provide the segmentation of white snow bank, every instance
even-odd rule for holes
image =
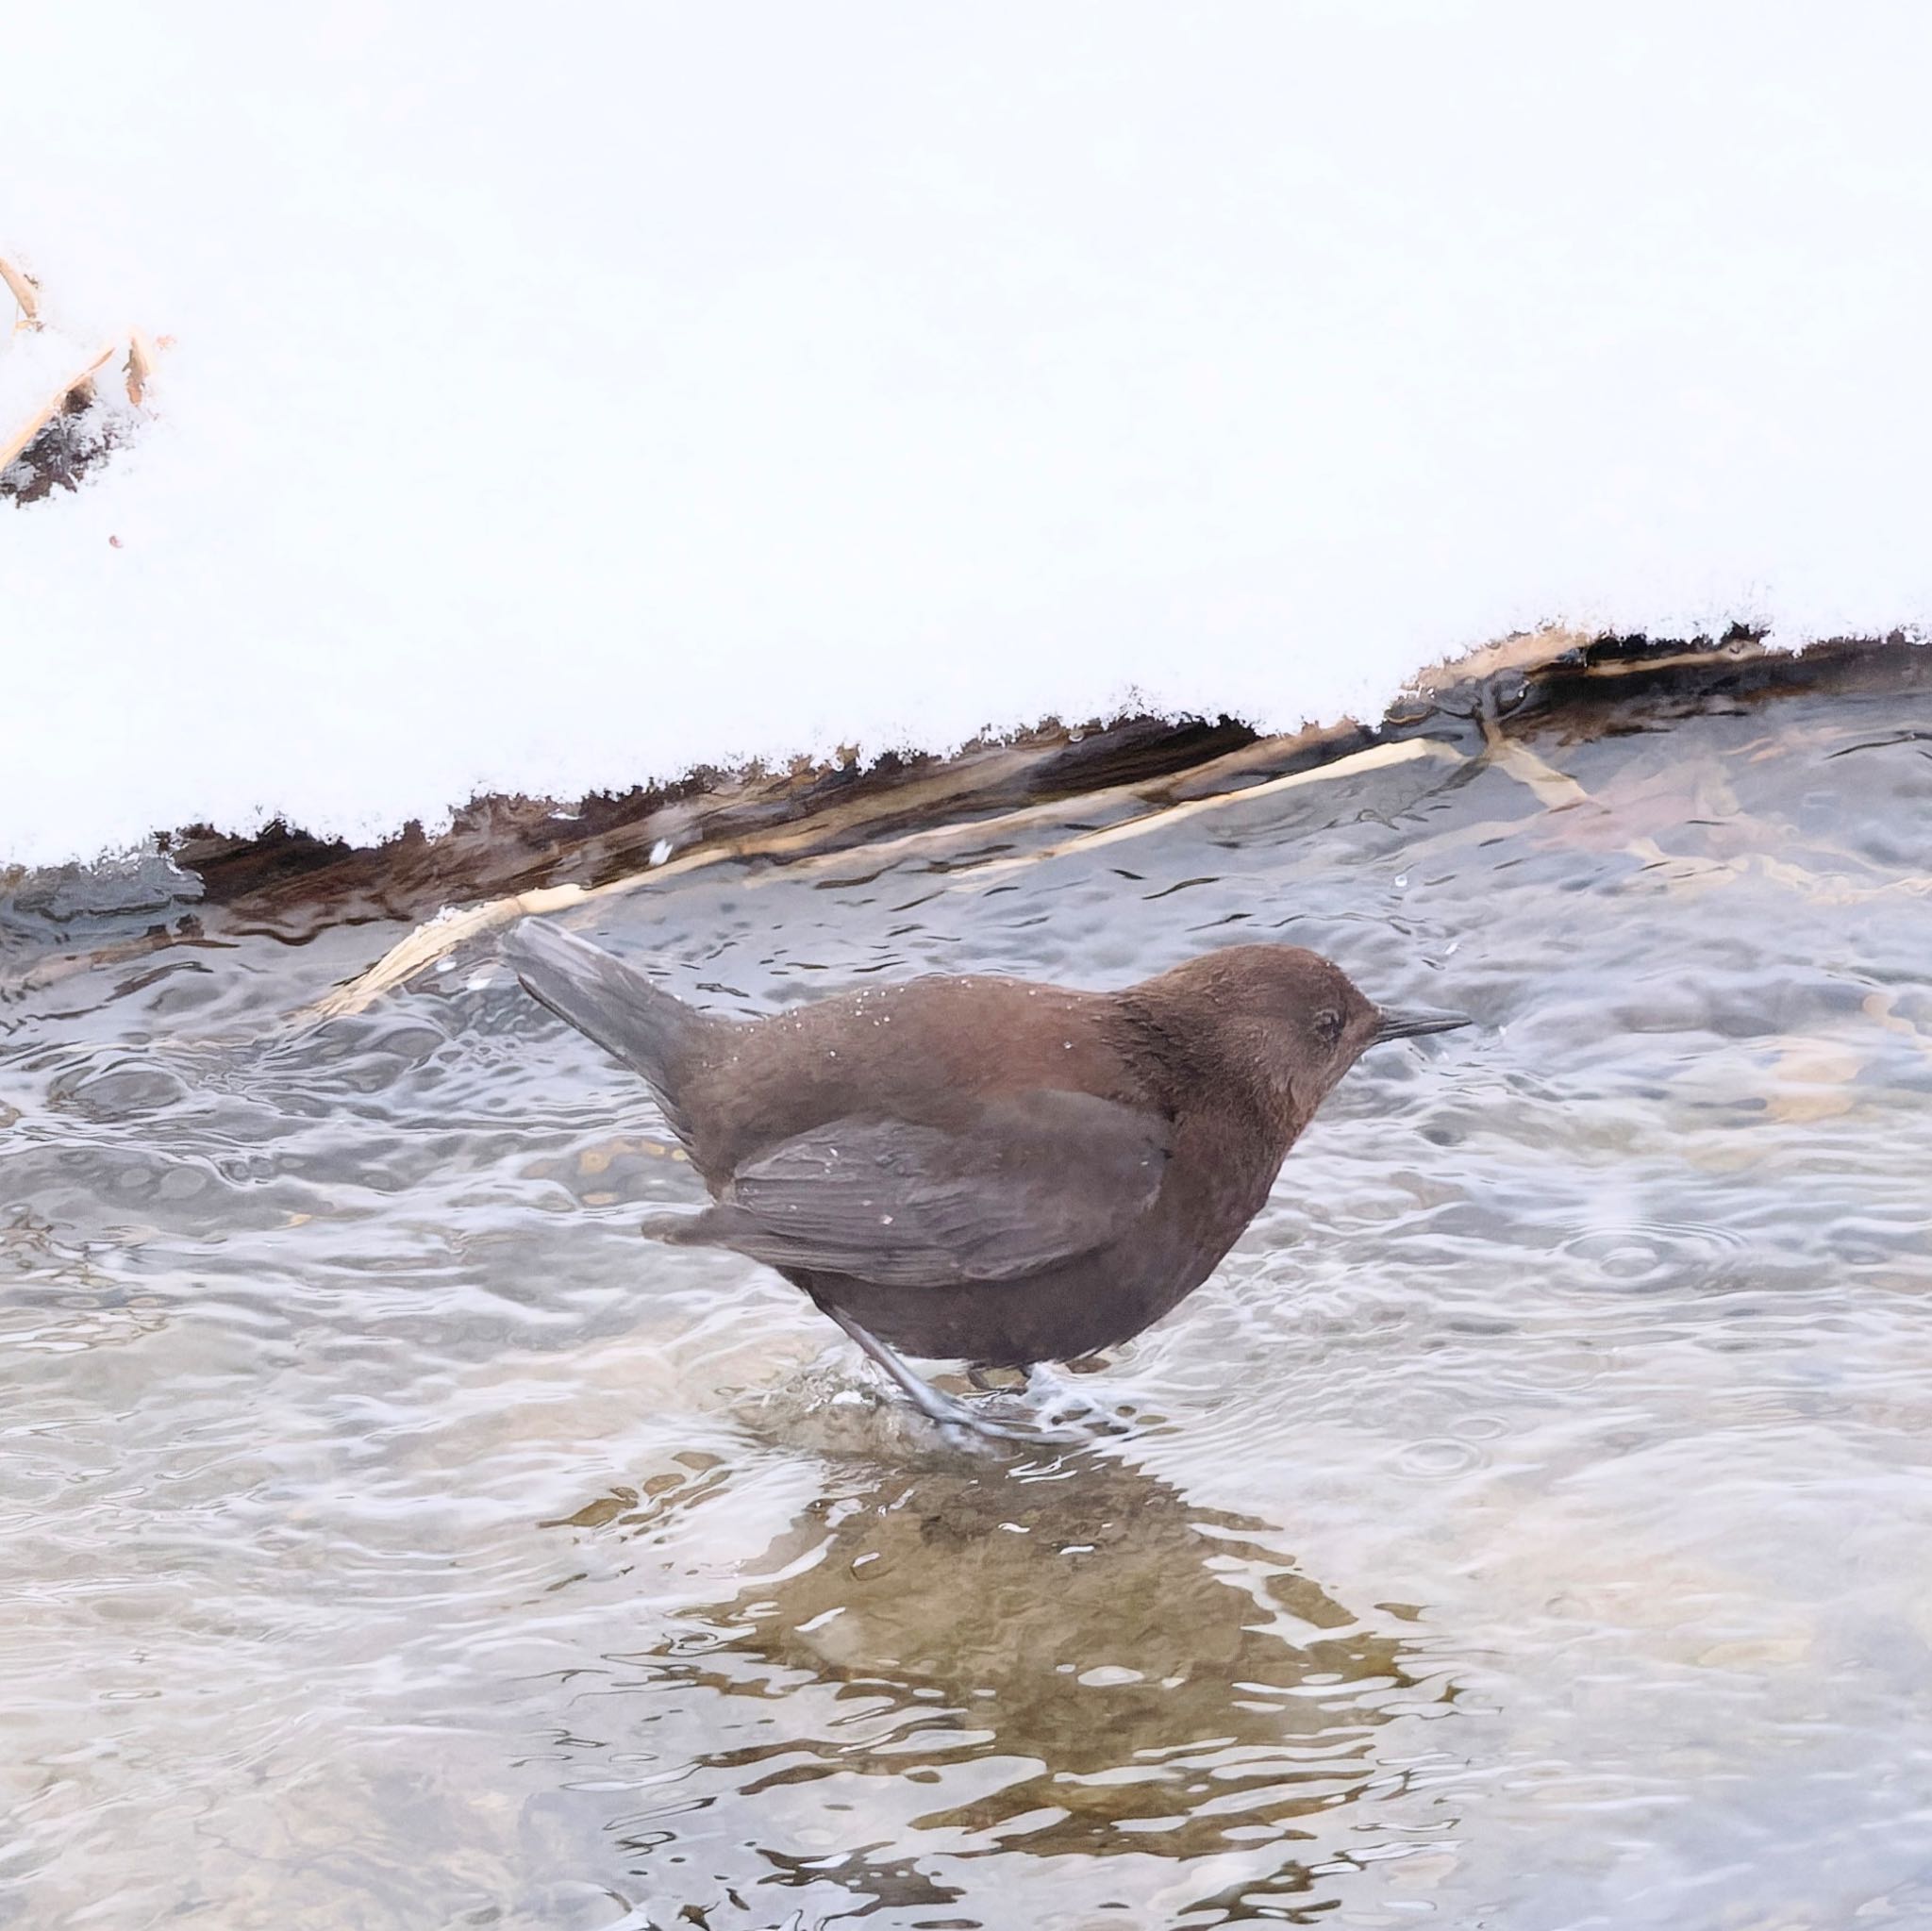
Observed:
[[[1787,639],[1922,623],[1930,613],[1932,161],[1922,130],[1932,11],[1908,7],[1162,5],[841,5],[12,8],[0,31],[9,166],[0,177],[0,248],[40,275],[49,321],[77,341],[166,334],[152,427],[77,493],[0,513],[0,858],[85,857],[191,819],[373,834],[490,787],[571,794],[763,752],[953,741],[978,729],[1142,701],[1284,725],[1379,704],[1420,664],[1541,619],[1678,632],[1752,617]]]

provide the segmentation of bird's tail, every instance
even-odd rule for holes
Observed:
[[[589,941],[539,918],[525,918],[507,935],[503,949],[526,990],[537,1000],[643,1076],[681,1139],[685,1132],[676,1092],[705,1038],[719,1023],[684,1004],[632,967]]]

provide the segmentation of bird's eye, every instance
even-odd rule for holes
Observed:
[[[1315,1015],[1314,1025],[1317,1036],[1325,1045],[1332,1046],[1339,1042],[1343,1027],[1342,1016],[1338,1010],[1327,1008],[1320,1011]]]

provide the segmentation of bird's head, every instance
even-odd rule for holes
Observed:
[[[1373,1045],[1457,1028],[1472,1023],[1461,1015],[1376,1007],[1333,961],[1300,947],[1261,944],[1232,947],[1189,961],[1148,986],[1170,986],[1181,994],[1180,1009],[1195,1013],[1210,1037],[1257,1073],[1299,1130],[1357,1059]]]

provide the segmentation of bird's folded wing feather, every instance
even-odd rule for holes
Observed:
[[[786,1140],[741,1165],[713,1207],[680,1238],[727,1246],[775,1267],[847,1273],[884,1285],[935,1287],[1021,1277],[1120,1238],[1154,1201],[1169,1154],[1169,1124],[1161,1115],[1086,1093],[1035,1090],[984,1103],[945,1127],[878,1117],[843,1119]]]

